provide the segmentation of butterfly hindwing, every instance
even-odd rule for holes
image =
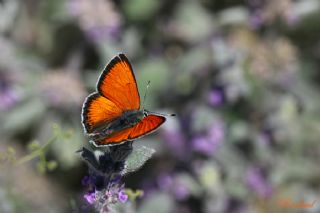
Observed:
[[[139,122],[139,123],[132,127],[117,132],[99,141],[94,141],[95,145],[97,146],[110,145],[114,145],[122,143],[122,142],[134,140],[152,132],[155,130],[165,122],[166,118],[162,116],[154,115],[149,115],[145,117]]]
[[[97,141],[93,141],[93,143],[97,146],[105,146],[121,144],[121,143],[129,140],[129,137],[132,130],[132,128],[126,128],[128,129],[121,130],[112,134],[109,136],[103,139]]]
[[[102,73],[98,81],[97,87],[98,91],[101,95],[115,103],[118,107],[124,111],[129,110],[138,110],[140,107],[140,98],[137,86],[135,77],[130,63],[127,58],[124,54],[120,54],[112,59],[106,67]]]
[[[165,122],[166,118],[162,116],[154,115],[149,115],[145,117],[144,116],[143,120],[138,123],[134,128],[130,134],[130,139],[136,139],[142,136],[150,133],[155,130],[162,124]]]

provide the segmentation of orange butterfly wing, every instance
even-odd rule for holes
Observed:
[[[119,144],[122,142],[133,140],[143,136],[152,132],[158,128],[159,126],[165,122],[166,118],[162,116],[152,115],[148,115],[141,121],[139,123],[132,127],[127,129],[122,130],[113,134],[106,138],[99,141],[95,141],[94,143],[98,146],[105,145],[112,145]]]
[[[98,93],[94,93],[88,96],[83,106],[82,115],[82,122],[87,133],[91,133],[97,130],[105,124],[122,116],[123,112],[133,110],[139,110],[140,106],[140,98],[134,74],[130,63],[124,54],[120,54],[112,59],[106,67],[99,78],[97,85]],[[100,140],[92,142],[97,146],[106,145],[113,145],[136,139],[150,133],[158,128],[161,124],[165,122],[166,118],[162,116],[154,115],[148,115],[140,122],[134,126],[114,133]]]
[[[162,116],[154,115],[149,115],[145,117],[138,123],[138,124],[134,126],[132,131],[130,135],[130,139],[136,139],[142,136],[150,133],[155,130],[162,124],[165,122],[166,118]]]
[[[98,127],[103,124],[107,122],[109,122],[118,117],[122,115],[122,110],[113,102],[100,95],[97,93],[91,93],[86,99],[83,105],[82,114],[82,122],[84,127],[86,131],[86,133],[91,133]]]
[[[124,111],[131,110],[138,110],[140,107],[140,98],[137,86],[135,77],[130,63],[127,58],[124,54],[120,54],[112,59],[106,67],[102,73],[98,81],[97,88],[99,93],[103,96],[111,101],[121,109]]]
[[[88,133],[92,133],[96,128],[121,116],[124,111],[131,110],[136,110],[140,108],[140,97],[138,91],[134,74],[130,63],[124,54],[119,54],[110,61],[100,76],[97,85],[98,93],[94,93],[88,96],[83,105],[82,116],[82,122],[87,134]]]

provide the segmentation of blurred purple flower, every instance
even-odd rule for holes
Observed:
[[[90,40],[97,41],[102,40],[102,39],[110,37],[115,39],[119,37],[120,33],[121,33],[120,28],[119,26],[107,27],[100,26],[96,26],[89,29],[88,28],[87,34],[90,39]]]
[[[216,120],[213,124],[209,130],[208,137],[209,141],[213,142],[211,143],[217,144],[224,140],[225,131],[225,127],[223,122],[219,120]]]
[[[4,89],[0,88],[0,99],[1,101],[0,105],[0,109],[4,109],[3,110],[12,108],[18,101],[19,99],[18,95],[13,91],[9,89]]]
[[[270,197],[272,194],[272,188],[270,184],[268,183],[266,179],[262,173],[261,169],[256,167],[252,167],[248,169],[246,175],[246,183],[251,190],[252,190],[259,195],[258,196],[265,198]]]
[[[192,140],[192,146],[194,151],[210,156],[211,155],[215,152],[220,144],[224,139],[225,132],[223,123],[222,122],[217,120],[211,127],[208,132],[204,135],[200,135],[196,137]]]
[[[293,12],[294,10],[292,9],[293,1],[291,0],[274,1],[258,0],[248,0],[247,3],[249,9],[250,15],[250,26],[254,29],[258,29],[263,26],[266,25],[270,24],[271,22],[275,21],[279,18],[280,18],[289,25],[294,25],[299,22],[298,21],[299,17],[295,14]]]
[[[290,26],[294,26],[298,24],[299,24],[300,20],[300,16],[299,18],[296,14],[291,13],[293,12],[291,10],[290,12],[287,16],[286,20],[288,25]]]
[[[216,88],[214,89],[213,89],[209,92],[208,97],[208,102],[213,106],[218,106],[222,105],[224,101],[224,97],[223,90],[221,89]]]
[[[113,2],[109,0],[68,0],[66,6],[69,14],[77,19],[81,28],[86,32],[89,38],[93,41],[99,41],[108,38],[117,39],[120,34],[121,17],[116,8]]]
[[[264,17],[264,9],[267,3],[265,0],[248,0],[247,2],[250,14],[251,14],[250,17],[249,22],[250,26],[254,29],[258,29],[259,28],[263,25],[265,21],[263,15]]]
[[[0,73],[0,110],[4,110],[9,109],[15,105],[18,102],[19,98],[12,88],[12,81],[10,80],[10,76],[7,75],[7,73],[1,72]]]
[[[261,10],[259,10],[255,11],[250,17],[249,22],[251,28],[253,29],[257,29],[261,27],[264,23],[264,18],[262,17]]]
[[[198,136],[200,137],[196,137],[192,140],[192,144],[194,151],[202,153],[207,155],[211,155],[214,151],[214,147],[212,143],[208,140],[206,136]]]
[[[173,193],[176,199],[179,200],[184,200],[189,197],[190,193],[189,189],[184,185],[178,182],[176,182],[173,187]]]
[[[173,180],[171,175],[167,174],[163,174],[159,176],[157,180],[159,188],[164,189],[162,190],[167,190],[171,188],[173,184]]]
[[[178,158],[184,158],[186,153],[185,139],[183,134],[179,130],[165,129],[163,135],[164,139],[167,145],[174,153]]]
[[[266,134],[262,133],[261,133],[257,136],[257,140],[259,144],[265,147],[266,146],[270,145],[270,139]]]
[[[178,200],[184,200],[189,197],[190,193],[190,191],[186,185],[179,179],[179,176],[177,176],[167,173],[169,174],[162,174],[158,177],[157,182],[158,188],[162,190],[163,191],[169,192],[171,194]]]
[[[46,102],[52,106],[59,108],[64,108],[81,104],[86,94],[84,87],[79,78],[72,74],[73,70],[68,70],[63,69],[59,70],[49,70],[48,74],[44,75],[39,87],[40,93],[42,97]],[[67,87],[63,87],[60,85],[68,85]]]

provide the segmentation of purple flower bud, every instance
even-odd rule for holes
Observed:
[[[84,176],[81,182],[83,186],[88,186],[91,182],[91,178],[88,176]]]
[[[128,196],[124,190],[121,190],[118,195],[118,198],[121,203],[125,203],[128,199]]]
[[[84,196],[84,197],[89,204],[93,204],[96,200],[95,191],[93,191],[86,193]]]

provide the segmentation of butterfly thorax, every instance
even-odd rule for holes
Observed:
[[[144,110],[128,110],[130,111],[125,111],[121,116],[117,118],[112,121],[100,126],[93,131],[93,133],[89,134],[90,139],[93,140],[98,140],[109,136],[117,132],[134,126],[140,122],[145,116]]]
[[[116,122],[120,124],[118,125],[126,128],[123,128],[123,129],[132,127],[141,121],[144,117],[144,111],[142,110],[131,110],[129,111],[125,111],[122,116],[118,119],[116,119],[120,121]]]

